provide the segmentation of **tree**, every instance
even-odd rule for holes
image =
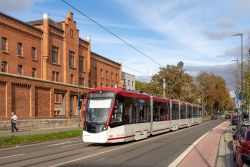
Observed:
[[[191,102],[195,102],[197,98],[195,97],[196,95],[196,86],[193,81],[195,80],[188,74],[184,71],[184,66],[183,62],[180,62],[176,65],[167,65],[166,67],[160,68],[160,71],[152,77],[152,81],[151,82],[148,86],[148,92],[150,92],[154,94],[154,95],[161,96],[163,95],[163,78],[165,78],[166,82],[166,88],[165,93],[168,98],[177,99],[184,101]]]
[[[210,113],[217,114],[218,112],[221,114],[226,110],[228,110],[232,108],[232,102],[230,98],[229,91],[227,88],[225,80],[221,77],[215,75],[211,73],[202,72],[204,73],[200,73],[196,78],[197,84],[198,85],[201,96],[204,106],[206,110],[212,112]]]

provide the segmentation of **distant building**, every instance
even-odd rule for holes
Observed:
[[[125,84],[125,88],[126,90],[135,91],[135,75],[129,74],[125,72],[122,72],[122,80],[123,80]]]
[[[115,62],[95,53],[91,52],[90,47],[91,46],[89,37],[85,40],[80,37],[76,22],[73,17],[73,13],[69,12],[64,20],[57,22],[50,19],[48,14],[44,14],[42,19],[29,22],[24,22],[0,12],[0,97],[0,120],[8,120],[11,112],[15,112],[20,119],[41,118],[39,119],[50,118],[74,118],[80,114],[77,110],[77,100],[78,92],[83,93],[87,92],[90,88],[99,87],[113,87],[121,81],[121,64]]]
[[[120,63],[116,62],[113,61],[102,56],[97,54],[98,53],[91,52],[91,67],[90,76],[91,80],[89,80],[89,84],[91,88],[102,87],[108,87],[113,88],[118,86],[121,79],[122,70],[121,65]]]

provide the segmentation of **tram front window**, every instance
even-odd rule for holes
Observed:
[[[86,120],[85,125],[86,131],[90,132],[91,133],[97,133],[105,130],[105,129],[109,114],[111,105],[113,102],[115,95],[113,92],[105,92],[99,91],[101,92],[97,92],[91,93],[89,94],[87,110],[86,111]]]

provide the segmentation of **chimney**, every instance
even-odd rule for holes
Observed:
[[[43,15],[43,19],[46,20],[48,19],[48,13],[46,11]]]
[[[86,41],[90,43],[91,38],[89,34],[87,34],[86,37]]]
[[[68,12],[67,14],[67,18],[73,20],[73,13],[72,12]]]

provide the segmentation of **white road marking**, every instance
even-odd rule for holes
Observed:
[[[78,142],[83,140],[77,140],[75,141],[70,141],[58,143],[50,145],[48,145],[48,147],[53,146],[57,146],[66,144]]]
[[[38,143],[29,144],[25,145],[27,144],[23,145],[17,145],[13,147],[3,148],[0,147],[0,151],[6,150],[17,149],[15,148],[29,147],[33,146],[46,144],[55,143],[59,141],[65,140],[69,140],[68,139],[61,139],[63,140],[49,141]],[[70,140],[74,140],[72,138]],[[81,139],[80,141],[82,141]]]
[[[13,157],[24,155],[25,154],[15,154],[17,155],[13,155],[2,157],[0,157],[0,159],[8,158]]]
[[[51,167],[55,167],[67,164],[81,160],[96,156],[102,154],[110,152],[121,149],[122,148],[133,146],[133,145],[145,142],[151,141],[151,140],[159,138],[165,136],[170,135],[172,134],[181,132],[185,130],[193,128],[199,126],[204,125],[209,123],[210,122],[205,122],[207,123],[200,124],[196,126],[191,126],[193,127],[182,129],[177,131],[171,132],[173,133],[162,134],[162,135],[151,138],[149,138],[145,140],[139,141],[135,143],[131,143],[131,144],[116,148],[102,152],[95,154],[94,154],[87,156],[75,159],[61,163],[50,166]]]
[[[84,143],[83,142],[79,143],[70,145],[62,146],[64,148],[73,146],[78,145],[80,145]]]
[[[220,124],[211,130],[206,133],[198,139],[192,144],[178,157],[167,167],[174,167],[178,166],[178,165],[191,151],[198,143],[210,133],[215,129],[224,123],[226,122],[224,122]]]

